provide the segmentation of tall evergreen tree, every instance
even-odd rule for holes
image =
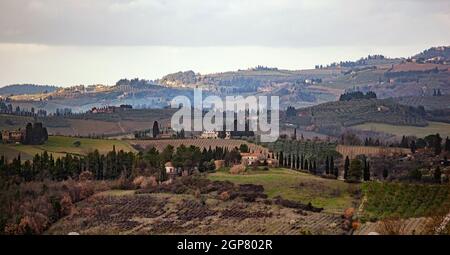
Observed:
[[[330,170],[330,174],[335,174],[337,176],[334,172],[335,171],[334,160],[333,156],[331,156],[330,159],[330,168],[329,166]]]
[[[370,179],[370,165],[369,161],[366,160],[366,158],[364,158],[364,162],[363,177],[364,181],[369,181]]]
[[[387,168],[383,168],[383,173],[382,174],[384,179],[386,180],[388,176],[389,172],[388,174],[388,169]]]
[[[159,125],[157,121],[154,121],[152,129],[152,134],[154,139],[155,138],[160,134]]]
[[[437,183],[440,183],[441,181],[441,174],[442,174],[441,170],[439,166],[437,166],[434,172],[434,178]]]
[[[434,147],[435,155],[440,155],[440,154],[442,151],[442,139],[439,134],[440,133],[437,133],[435,138],[435,142]]]
[[[328,175],[330,171],[328,170],[330,170],[329,165],[329,159],[327,155],[325,163],[325,171],[327,175]]]
[[[360,181],[363,173],[363,168],[362,164],[360,160],[355,158],[351,161],[350,166],[348,173],[347,180],[358,181]]]
[[[302,152],[300,162],[300,168],[301,170],[305,169],[304,164],[304,155]]]
[[[348,174],[350,165],[350,161],[348,156],[346,156],[344,164],[344,179],[347,179],[348,178]]]
[[[412,140],[410,145],[411,153],[415,154],[413,153],[415,153],[417,149],[416,143],[413,139],[413,142]]]

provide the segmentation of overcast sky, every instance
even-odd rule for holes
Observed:
[[[313,68],[315,64],[325,64],[335,61],[357,59],[362,56],[378,53],[394,57],[410,56],[432,46],[450,45],[450,1],[444,0],[293,0],[109,0],[0,0],[0,86],[15,83],[30,83],[64,85],[104,83],[112,84],[119,79],[138,77],[148,79],[156,79],[167,73],[191,69],[197,72],[206,73],[241,69],[259,65],[273,66],[290,69]]]

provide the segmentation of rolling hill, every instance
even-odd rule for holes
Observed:
[[[13,85],[9,85],[2,87],[0,87],[0,95],[8,96],[13,95],[35,94],[48,93],[50,93],[56,91],[58,87],[54,86],[46,85],[24,84],[15,84]]]

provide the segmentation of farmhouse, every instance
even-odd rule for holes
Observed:
[[[261,164],[265,163],[266,157],[264,154],[260,153],[241,153],[241,163],[246,166],[251,166]]]
[[[9,130],[3,130],[1,133],[2,137],[2,142],[5,143],[19,143],[23,141],[25,136],[25,132],[24,131],[19,129],[20,130],[7,131]]]
[[[267,158],[267,163],[268,167],[275,168],[279,167],[279,162],[278,160],[273,158],[269,158],[268,160]]]
[[[201,138],[204,139],[217,139],[218,137],[218,132],[216,131],[203,131],[201,135]]]
[[[217,138],[230,139],[231,137],[231,132],[229,131],[203,131],[201,135],[200,134],[200,138],[205,139],[219,139]]]
[[[175,175],[176,173],[176,169],[171,161],[169,161],[165,163],[165,169],[167,174],[170,175]]]
[[[90,112],[95,114],[102,113],[111,113],[115,112],[115,107],[111,106],[105,106],[107,107],[103,107],[97,108],[98,107],[93,107]]]

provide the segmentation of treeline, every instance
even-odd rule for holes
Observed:
[[[368,91],[365,95],[363,92],[359,91],[355,91],[353,92],[347,92],[343,94],[340,95],[339,101],[348,101],[362,99],[376,99],[377,97],[376,93],[371,91]]]
[[[350,182],[359,182],[362,180],[366,181],[370,181],[371,176],[370,167],[370,163],[365,155],[360,155],[350,161],[349,157],[347,155],[344,162],[344,172],[343,177],[345,181]],[[384,178],[387,178],[388,173],[387,171],[383,173]]]
[[[431,135],[429,135],[423,138],[419,138],[407,136],[402,136],[401,142],[399,143],[399,147],[408,148],[412,151],[410,152],[415,153],[417,149],[419,149],[428,148],[433,150],[435,155],[440,155],[443,150],[448,151],[446,152],[450,151],[450,141],[449,137],[446,137],[445,141],[443,144],[443,140],[439,133]]]
[[[133,165],[135,158],[134,152],[125,152],[121,150],[117,153],[114,149],[106,154],[101,154],[96,150],[83,157],[69,154],[55,159],[52,154],[47,153],[47,151],[35,155],[32,160],[27,160],[22,163],[20,154],[9,162],[3,155],[0,159],[0,175],[4,177],[11,177],[15,176],[21,178],[25,181],[41,181],[47,179],[56,180],[77,179],[83,171],[89,171],[93,174],[93,178],[97,180],[112,179],[118,178],[121,175],[130,176],[133,169]]]
[[[120,177],[127,178],[140,175],[154,175],[160,180],[166,180],[164,164],[170,161],[177,168],[191,172],[195,170],[202,171],[209,171],[215,169],[214,160],[224,160],[226,166],[239,163],[241,159],[240,151],[237,147],[231,150],[227,148],[219,147],[200,150],[199,147],[192,146],[188,147],[181,145],[175,150],[173,146],[169,145],[161,152],[153,148],[146,151],[137,153],[120,151],[116,151],[114,145],[112,150],[105,154],[100,154],[98,150],[89,153],[85,156],[81,156],[68,154],[66,156],[55,158],[46,151],[35,155],[32,160],[27,160],[22,162],[20,154],[10,161],[3,156],[0,157],[0,177],[18,177],[26,181],[38,181],[48,179],[55,180],[78,179],[81,173],[87,171],[92,173],[92,179],[99,180],[116,179]],[[241,146],[241,150],[246,151],[245,146]]]
[[[47,111],[43,109],[39,109],[36,111],[34,107],[31,107],[31,110],[25,109],[21,109],[20,106],[16,106],[14,109],[11,103],[6,103],[0,99],[0,113],[21,116],[41,117],[46,117],[47,115]]]
[[[35,145],[42,144],[46,141],[48,140],[48,135],[47,128],[43,127],[42,123],[33,123],[35,124],[28,123],[25,129],[25,135],[23,139],[23,144],[31,145]]]
[[[304,153],[298,154],[300,153],[294,154],[285,154],[281,151],[275,153],[274,156],[278,161],[280,166],[288,168],[295,170],[301,170],[310,172],[312,174],[319,175],[317,174],[333,175],[337,178],[339,176],[339,172],[338,168],[334,165],[334,156],[327,156],[325,162],[319,162],[322,166],[318,166],[317,160],[313,158],[307,158]]]

